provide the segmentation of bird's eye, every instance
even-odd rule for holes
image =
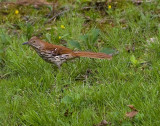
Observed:
[[[37,41],[32,41],[34,43]]]

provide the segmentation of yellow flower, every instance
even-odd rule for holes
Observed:
[[[110,5],[108,5],[108,9],[111,9],[113,7]]]
[[[65,26],[63,25],[60,26],[62,27],[60,28],[65,29]]]
[[[61,36],[59,36],[59,39],[61,39]]]
[[[17,10],[15,10],[15,14],[19,14],[19,11]]]

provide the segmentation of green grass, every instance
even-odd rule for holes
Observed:
[[[160,42],[159,44],[160,34],[159,18],[158,14],[160,6],[159,2],[145,3],[137,6],[130,2],[118,2],[118,4],[111,3],[112,9],[108,10],[106,4],[106,9],[101,11],[93,9],[84,11],[80,8],[89,4],[83,1],[69,2],[64,2],[61,0],[58,7],[70,6],[74,6],[74,8],[62,15],[56,20],[44,25],[45,22],[49,20],[45,15],[50,13],[50,7],[43,7],[36,9],[32,6],[24,7],[8,6],[9,9],[1,8],[0,13],[1,18],[0,23],[0,76],[0,125],[4,126],[31,125],[36,126],[40,125],[73,126],[81,126],[85,125],[90,126],[100,123],[102,120],[106,120],[114,126],[122,125],[123,126],[142,125],[147,126],[151,125],[156,126],[160,124],[159,117],[160,119],[160,93],[159,95],[160,87]],[[106,52],[115,50],[119,52],[111,61],[105,60],[81,58],[69,62],[62,65],[62,69],[59,70],[41,59],[32,49],[27,46],[22,46],[23,42],[27,41],[30,37],[36,35],[42,39],[52,43],[69,47],[76,50],[85,50],[99,52],[104,49]],[[126,106],[132,104],[140,112],[132,119],[125,117],[126,112],[131,110]],[[13,13],[17,8],[21,12],[17,15]],[[85,16],[89,16],[90,21],[87,22]],[[60,28],[61,25],[65,25],[65,29]],[[26,15],[29,20],[25,21]],[[154,39],[153,43],[150,38]],[[58,39],[60,35],[62,39]],[[8,13],[5,16],[4,12]],[[67,42],[61,40],[66,40]]]

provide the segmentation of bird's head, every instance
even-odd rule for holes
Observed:
[[[33,47],[34,48],[39,48],[43,47],[43,44],[39,38],[35,36],[31,37],[32,38],[28,41],[23,43],[23,45],[28,45]]]

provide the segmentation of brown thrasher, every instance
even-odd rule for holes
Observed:
[[[70,49],[63,46],[55,45],[52,44],[44,41],[42,40],[41,40],[35,36],[33,37],[27,42],[23,43],[23,45],[27,45],[26,44],[32,47],[38,54],[41,58],[50,63],[54,63],[55,64],[60,68],[61,65],[68,60],[80,57],[99,58],[97,59],[107,59],[109,60],[113,57],[110,55],[108,55],[104,53],[85,52],[83,51],[73,51]]]

